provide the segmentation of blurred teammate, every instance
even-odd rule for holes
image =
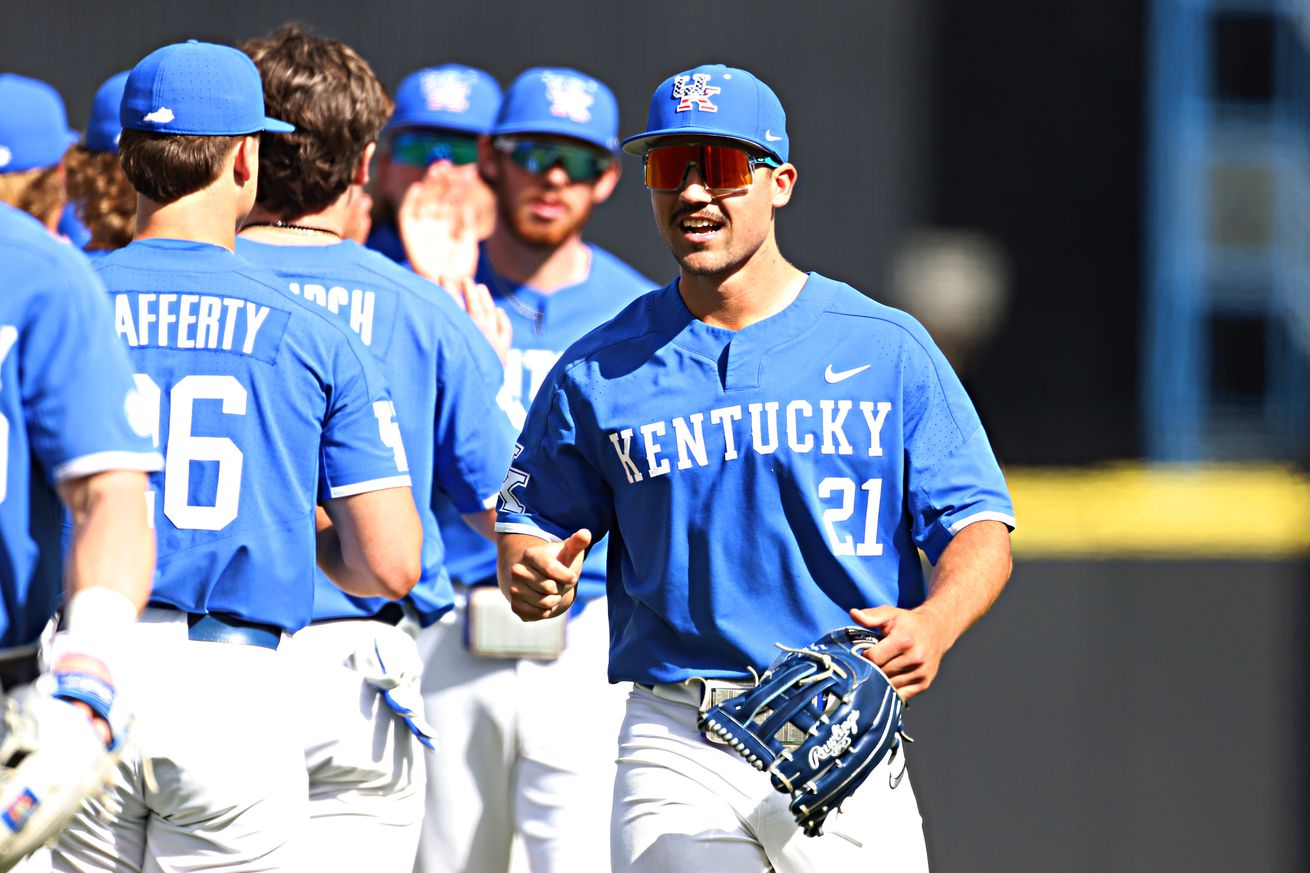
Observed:
[[[52,665],[55,697],[80,700],[100,722],[100,738],[116,742],[109,726],[115,680],[124,678],[117,652],[120,637],[133,622],[149,594],[155,551],[144,508],[146,471],[158,469],[162,460],[132,414],[135,390],[125,353],[114,336],[112,317],[101,286],[82,257],[52,236],[49,226],[58,199],[50,183],[70,142],[62,100],[45,82],[0,73],[0,256],[6,291],[0,297],[0,692],[7,696],[38,677],[37,640],[56,609],[62,592],[66,598],[64,627],[46,658]],[[23,788],[22,754],[32,753],[25,741],[47,744],[44,754],[72,758],[77,750],[47,747],[64,736],[47,723],[44,735],[14,738],[15,712],[9,711],[0,735],[15,757],[0,761],[6,846],[44,823],[43,805],[56,803],[56,787],[35,793],[29,806],[15,793]],[[70,513],[72,532],[65,558],[61,561],[61,500]],[[44,224],[13,205],[40,205]],[[108,693],[88,696],[77,689]],[[82,775],[69,771],[66,782]],[[97,740],[87,725],[88,740]]]
[[[568,626],[534,627],[517,622],[495,589],[495,550],[446,513],[441,517],[450,570],[462,599],[458,611],[419,639],[429,666],[423,682],[428,713],[442,740],[429,769],[429,810],[419,854],[421,871],[504,871],[513,834],[521,835],[534,872],[604,869],[608,856],[604,833],[622,694],[606,683],[602,667],[607,646],[604,543],[594,549],[585,566],[580,608]],[[496,195],[497,224],[482,248],[476,274],[514,326],[507,372],[510,391],[528,401],[562,350],[652,285],[605,250],[584,241],[583,232],[594,208],[609,198],[617,181],[617,102],[607,86],[576,70],[537,68],[521,74],[507,91],[490,136],[479,145],[479,171]]]
[[[653,94],[646,131],[625,141],[627,151],[644,156],[655,226],[681,267],[678,280],[644,297],[564,354],[534,401],[503,491],[498,526],[502,586],[523,618],[536,620],[577,607],[579,554],[595,536],[611,535],[611,680],[636,682],[622,728],[614,796],[613,869],[625,871],[927,869],[920,817],[909,780],[885,760],[816,839],[804,836],[787,808],[790,800],[732,749],[712,744],[697,731],[698,713],[713,690],[741,690],[774,659],[776,642],[801,647],[855,618],[883,636],[870,655],[906,699],[929,687],[948,648],[992,605],[1010,574],[1011,499],[978,418],[947,362],[918,323],[845,285],[793,267],[778,250],[773,215],[789,203],[796,182],[784,112],[774,92],[744,69],[702,66],[668,78]],[[930,586],[923,581],[919,548],[937,565]]]
[[[378,254],[342,237],[353,202],[367,182],[369,161],[392,104],[367,63],[345,44],[286,27],[243,45],[261,70],[267,111],[297,126],[295,132],[263,142],[257,204],[238,242],[237,253],[278,273],[288,291],[324,308],[353,329],[376,356],[396,399],[415,497],[424,527],[423,575],[403,604],[424,627],[437,621],[454,603],[432,501],[434,486],[451,495],[467,520],[490,537],[494,502],[512,450],[513,429],[495,401],[504,384],[503,368],[489,345],[445,291]],[[424,809],[422,748],[392,706],[421,715],[420,664],[412,638],[395,626],[404,613],[399,605],[384,600],[350,597],[321,577],[317,586],[313,624],[295,635],[295,650],[313,659],[311,705],[302,714],[312,732],[308,750],[313,870],[412,870]],[[387,675],[365,682],[357,671],[371,660],[355,658],[354,671],[344,665],[358,649],[378,650]]]
[[[287,295],[276,278],[234,256],[235,230],[255,201],[261,131],[290,132],[290,125],[265,117],[259,75],[250,59],[232,47],[193,42],[164,46],[138,63],[129,76],[121,106],[120,159],[139,196],[136,239],[97,263],[149,411],[147,422],[165,456],[164,472],[152,479],[151,505],[159,549],[159,568],[150,604],[124,644],[149,665],[151,682],[139,693],[141,741],[124,760],[104,801],[92,804],[70,824],[54,853],[58,870],[306,869],[307,791],[300,712],[301,677],[286,651],[285,636],[310,622],[316,560],[342,588],[360,596],[402,597],[418,576],[420,536],[393,405],[382,379],[354,335],[319,307]],[[332,524],[316,535],[315,504],[322,500]]]
[[[78,218],[90,235],[83,248],[93,258],[122,247],[132,240],[136,211],[136,193],[124,173],[117,157],[120,132],[119,108],[128,73],[122,71],[102,83],[94,98],[84,140],[70,149],[67,160],[67,192]]]
[[[405,77],[396,92],[394,113],[386,127],[384,144],[377,157],[375,187],[379,197],[374,224],[367,245],[400,263],[408,260],[398,216],[408,196],[432,168],[438,168],[435,175],[452,190],[444,205],[451,209],[443,219],[458,223],[457,231],[471,235],[475,243],[488,234],[495,215],[492,196],[477,176],[477,139],[489,131],[501,102],[501,88],[491,75],[479,69],[454,63],[419,70]],[[433,261],[445,260],[434,252]],[[458,270],[460,265],[445,265]]]

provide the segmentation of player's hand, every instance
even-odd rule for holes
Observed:
[[[450,289],[467,312],[479,330],[487,339],[495,350],[502,364],[507,362],[512,340],[512,326],[507,314],[496,306],[486,285],[476,282],[470,277],[466,277],[457,288]]]
[[[408,187],[397,215],[397,222],[408,259],[415,272],[440,285],[458,298],[457,289],[462,288],[464,280],[472,278],[476,272],[480,223],[468,178],[447,162],[441,161],[431,165],[419,181]]]
[[[535,621],[554,617],[566,611],[573,603],[584,557],[591,540],[590,531],[581,528],[563,542],[553,543],[540,540],[522,549],[508,561],[499,576],[501,589],[509,601],[514,612],[524,621]]]
[[[907,701],[928,689],[937,675],[942,658],[953,642],[946,628],[929,613],[886,606],[850,610],[851,617],[861,625],[874,629],[881,635],[882,640],[866,652],[866,656],[881,668],[902,698]]]
[[[100,659],[83,653],[70,651],[60,656],[51,669],[56,684],[54,696],[64,700],[82,711],[91,722],[100,738],[107,748],[114,745],[114,733],[110,723],[110,711],[116,699],[114,682],[107,666]]]

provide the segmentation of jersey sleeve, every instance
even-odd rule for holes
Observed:
[[[907,469],[906,503],[916,544],[934,564],[953,536],[968,525],[983,520],[997,520],[1014,529],[1014,512],[1008,488],[977,413],[955,372],[921,327],[912,337],[905,360],[905,402],[907,411],[905,445]]]
[[[18,345],[24,409],[32,450],[51,482],[113,470],[153,471],[162,468],[162,458],[151,439],[150,413],[138,395],[125,348],[116,335],[108,295],[98,277],[72,251],[46,278],[47,292],[36,297],[23,325],[0,327],[0,347]]]
[[[522,533],[553,541],[563,540],[579,529],[587,527],[596,543],[613,525],[613,497],[608,484],[598,467],[591,462],[578,439],[578,431],[569,395],[560,384],[561,368],[558,364],[531,404],[524,428],[500,492],[496,530],[501,533]]]
[[[435,437],[434,493],[442,491],[462,514],[492,508],[510,460],[516,434],[503,403],[512,402],[505,387],[505,370],[492,346],[463,313],[458,316],[468,322],[467,327],[457,324],[449,341],[441,343],[438,362]]]
[[[410,485],[409,467],[398,424],[397,411],[382,375],[366,349],[351,330],[341,330],[342,341],[337,343],[333,351],[329,404],[323,430],[320,466],[322,477],[320,497],[340,498],[383,489]]]

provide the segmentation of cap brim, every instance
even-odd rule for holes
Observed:
[[[781,161],[781,156],[766,144],[745,138],[728,135],[714,129],[691,127],[679,127],[641,133],[624,139],[621,147],[624,153],[640,157],[659,144],[659,140],[667,138],[702,138],[740,143],[766,153]]]
[[[541,120],[503,123],[494,126],[490,134],[492,136],[508,136],[524,134],[550,135],[566,137],[612,153],[617,151],[610,143],[593,135],[589,131],[579,130],[577,125],[570,122],[562,122],[555,124]]]
[[[265,116],[262,130],[266,132],[275,133],[290,133],[296,130],[295,126],[285,122],[269,117]]]

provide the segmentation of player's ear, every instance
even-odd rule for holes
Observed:
[[[480,177],[489,185],[495,182],[499,175],[499,168],[497,160],[497,153],[489,136],[483,135],[478,138],[478,157],[477,164]]]
[[[621,162],[616,156],[611,164],[593,184],[592,189],[592,200],[594,204],[598,205],[606,201],[612,194],[621,175]]]
[[[797,169],[792,163],[784,163],[780,167],[772,169],[770,178],[772,206],[777,208],[787,205],[791,198],[797,178]]]
[[[373,141],[366,144],[358,164],[355,169],[351,183],[362,187],[368,184],[370,180],[370,167],[375,154],[377,150],[377,142]]]
[[[253,134],[240,137],[232,154],[232,169],[234,180],[240,187],[258,180],[259,145],[259,134]]]

